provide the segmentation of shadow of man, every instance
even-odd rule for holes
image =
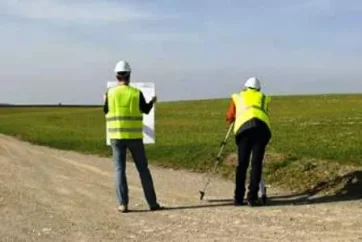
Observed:
[[[277,206],[300,205],[317,204],[321,203],[342,202],[347,201],[362,200],[362,170],[357,170],[338,177],[332,181],[326,182],[322,182],[318,184],[312,188],[300,193],[292,194],[277,195],[275,196],[271,195],[268,199],[267,206]],[[317,195],[323,191],[332,188],[340,187],[342,183],[344,185],[335,191],[332,195],[327,195],[323,196]],[[208,201],[212,203],[229,202],[233,201],[230,199],[216,199]]]

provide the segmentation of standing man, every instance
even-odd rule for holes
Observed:
[[[116,188],[116,192],[119,204],[118,210],[123,213],[128,212],[128,205],[129,201],[128,194],[128,188],[126,176],[126,152],[128,148],[131,153],[140,177],[146,199],[151,211],[163,209],[158,203],[155,192],[152,176],[148,167],[148,163],[143,142],[143,117],[142,113],[148,114],[156,101],[155,96],[150,103],[146,103],[143,93],[137,89],[129,86],[131,73],[131,69],[129,63],[122,60],[117,63],[114,71],[119,83],[116,87],[110,88],[105,95],[104,111],[106,115],[107,127],[107,131],[111,141],[115,172]]]
[[[236,143],[238,147],[238,165],[236,170],[235,205],[242,205],[245,193],[245,189],[246,175],[249,164],[250,156],[252,153],[252,158],[251,163],[252,167],[250,179],[249,190],[247,196],[247,201],[249,206],[253,206],[258,205],[258,198],[259,184],[261,180],[262,172],[262,164],[264,157],[266,147],[271,138],[271,130],[268,112],[270,98],[261,92],[261,85],[259,80],[255,77],[251,77],[244,84],[245,89],[239,93],[233,94],[231,103],[228,110],[226,118],[230,125],[234,121],[234,133],[236,137]]]

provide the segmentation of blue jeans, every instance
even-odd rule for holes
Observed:
[[[139,174],[143,188],[144,193],[149,206],[152,208],[158,206],[157,200],[155,192],[154,187],[152,176],[148,167],[148,162],[146,156],[144,145],[142,139],[129,140],[119,139],[112,139],[111,142],[115,172],[116,192],[119,204],[124,205],[128,205],[129,200],[128,193],[128,188],[126,174],[126,155],[127,147],[130,151],[132,156]]]

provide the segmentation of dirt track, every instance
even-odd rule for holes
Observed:
[[[0,134],[0,241],[185,241],[336,241],[362,241],[362,204],[361,200],[344,202],[294,206],[290,203],[274,200],[274,205],[256,208],[242,207],[233,207],[228,199],[232,198],[233,183],[214,179],[205,197],[208,201],[200,202],[198,191],[202,184],[204,176],[188,172],[168,170],[151,167],[160,203],[167,206],[167,210],[149,213],[140,186],[139,178],[132,163],[128,164],[127,172],[130,191],[130,208],[134,211],[126,215],[116,212],[112,164],[110,159],[101,158],[36,146],[7,137]],[[276,191],[270,191],[270,196],[282,195]]]

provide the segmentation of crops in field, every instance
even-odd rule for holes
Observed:
[[[273,155],[277,162],[266,167],[266,172],[274,172],[281,167],[287,166],[295,160],[305,159],[326,161],[337,164],[362,166],[362,95],[350,95],[289,96],[279,97],[273,97],[270,109],[273,129],[273,136],[267,152]],[[156,145],[147,145],[148,158],[154,163],[170,167],[200,170],[208,169],[218,151],[221,142],[227,130],[225,115],[229,100],[204,100],[200,101],[191,101],[160,103],[156,105]],[[22,139],[43,145],[64,149],[69,149],[93,154],[110,155],[110,148],[105,145],[105,124],[102,108],[69,108],[65,107],[31,108],[23,108],[5,107],[0,109],[0,133],[17,136]],[[235,152],[235,144],[232,136],[227,143],[226,156]],[[231,170],[225,166],[223,170]]]

